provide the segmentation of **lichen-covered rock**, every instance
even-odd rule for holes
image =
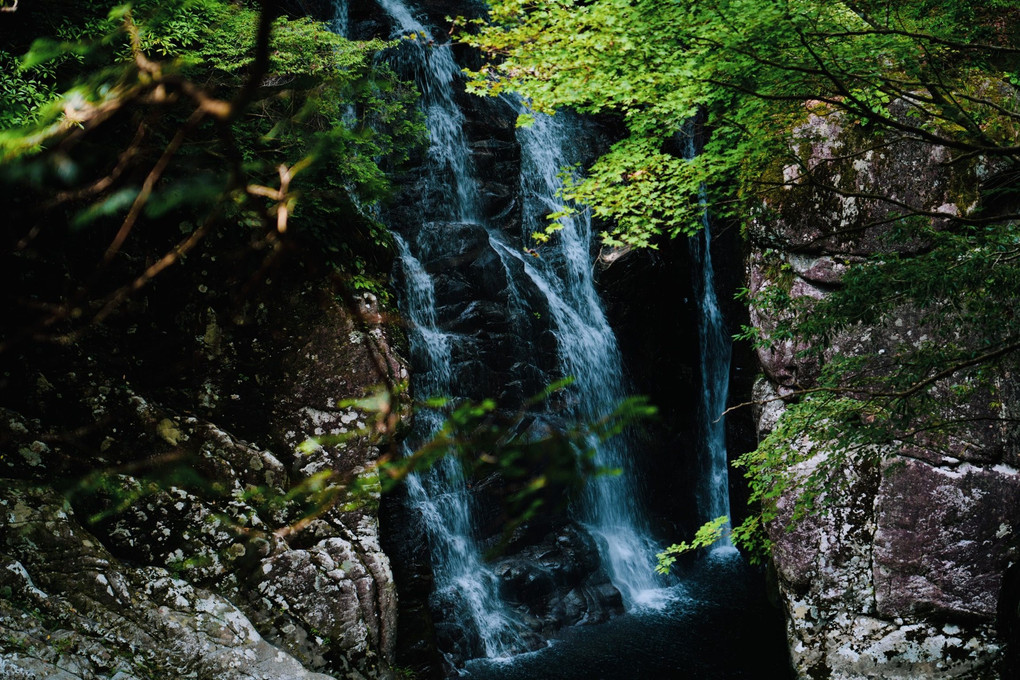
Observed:
[[[786,531],[795,504],[792,496],[779,499],[779,518],[770,531],[780,594],[786,608],[791,656],[799,677],[856,680],[867,678],[997,678],[1003,647],[1001,611],[1017,605],[1009,596],[1010,569],[1020,556],[1020,478],[1017,433],[995,402],[1013,404],[1016,389],[1008,365],[1000,370],[999,397],[956,406],[939,415],[974,423],[947,435],[919,436],[843,464],[844,485],[827,492],[824,513],[816,513]],[[947,150],[891,135],[880,148],[863,151],[859,133],[836,116],[815,112],[795,134],[795,144],[814,178],[807,183],[795,166],[782,171],[788,186],[772,194],[748,225],[753,244],[748,260],[748,285],[754,294],[778,286],[793,297],[822,298],[839,285],[847,266],[882,248],[909,252],[920,244],[887,241],[888,215],[901,207],[862,197],[881,194],[934,215],[960,215],[973,209],[984,167],[975,159],[947,165]],[[772,431],[785,409],[784,399],[799,389],[811,387],[820,367],[817,358],[807,358],[792,340],[758,351],[764,377],[754,387],[760,437]],[[879,326],[855,327],[834,340],[822,360],[835,354],[882,357],[886,349],[925,340],[917,310],[903,308]],[[751,323],[768,333],[779,321],[763,309],[751,309]],[[790,472],[803,477],[823,461],[818,453]],[[805,440],[794,444],[809,453],[813,443]]]
[[[401,414],[399,404],[378,417],[338,403],[364,397],[406,379],[408,373],[390,345],[388,319],[373,296],[363,294],[348,303],[299,276],[280,276],[264,297],[252,297],[231,321],[224,300],[174,298],[174,314],[163,314],[153,301],[126,337],[119,328],[104,328],[64,348],[28,347],[5,357],[0,423],[0,677],[151,678],[388,678],[395,657],[396,597],[388,559],[380,547],[377,514],[379,486],[374,464]],[[167,370],[167,357],[147,355],[145,347],[171,338],[177,358]],[[360,478],[360,494],[345,496],[344,486]],[[328,437],[321,446],[296,447],[317,435]]]
[[[873,569],[877,610],[880,615],[890,617],[916,615],[955,616],[970,615],[978,619],[992,620],[996,616],[1003,574],[1017,555],[1012,549],[1020,515],[1020,471],[1005,465],[981,466],[965,463],[952,467],[935,466],[912,458],[893,456],[886,461],[882,482],[875,501],[874,565]]]
[[[0,668],[4,678],[39,680],[46,678],[194,678],[252,680],[327,680],[329,676],[307,671],[295,658],[265,640],[241,610],[222,596],[197,588],[161,568],[132,566],[108,553],[98,538],[83,528],[65,499],[53,492],[26,483],[4,487],[0,494]]]

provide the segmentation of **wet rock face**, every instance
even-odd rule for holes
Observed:
[[[944,416],[972,420],[975,424],[947,436],[933,436],[878,451],[881,464],[844,464],[847,488],[827,497],[830,512],[805,519],[789,532],[782,529],[793,513],[794,498],[780,499],[780,518],[770,532],[781,597],[786,607],[791,654],[798,673],[804,678],[998,678],[1005,639],[1000,631],[1015,630],[1016,586],[1008,575],[1018,556],[1020,482],[1017,431],[994,420],[1003,415],[976,401]],[[861,228],[888,216],[889,206],[818,191],[801,183],[794,168],[783,170],[790,187],[776,193],[749,224],[753,242],[746,272],[752,293],[780,285],[793,295],[821,299],[837,286],[848,266],[889,243],[883,241],[882,228]],[[962,214],[973,208],[980,169],[976,164],[946,164],[948,152],[908,140],[890,139],[881,151],[853,154],[857,141],[836,116],[812,117],[797,133],[802,155],[822,182],[856,194],[890,193],[896,199],[937,213]],[[820,365],[797,356],[800,348],[789,341],[757,353],[764,375],[755,386],[759,437],[771,431],[785,408],[782,398],[813,383]],[[882,326],[855,329],[834,340],[833,353],[876,356],[881,348],[918,340],[923,333],[916,310],[904,308]],[[1001,403],[1015,403],[1014,366],[1000,369]],[[751,309],[751,323],[767,331],[778,321],[762,309]],[[794,475],[806,475],[821,462],[817,457],[800,464]],[[919,244],[903,243],[892,246],[908,252]]]
[[[691,281],[691,265],[685,241],[671,238],[655,250],[603,249],[597,262],[600,294],[626,363],[633,393],[645,395],[658,410],[658,417],[642,426],[641,444],[635,453],[641,456],[636,468],[642,471],[647,490],[646,502],[657,516],[670,519],[671,524],[661,529],[661,535],[692,535],[699,515],[696,502],[697,475],[677,472],[697,469],[697,447],[688,445],[692,432],[696,431],[700,395],[697,312]]]
[[[581,527],[565,524],[536,538],[533,531],[524,532],[490,561],[489,566],[499,582],[500,597],[530,631],[522,631],[520,652],[542,648],[557,631],[566,626],[603,623],[613,616],[623,613],[623,598],[601,568],[597,549],[592,538]],[[431,592],[430,596],[431,610],[431,632],[443,654],[448,674],[472,657],[479,644],[475,631],[463,625],[463,613],[457,610],[458,603],[441,592]]]
[[[525,620],[533,630],[546,636],[565,626],[581,623],[591,624],[605,622],[610,616],[622,613],[623,605],[620,593],[610,582],[600,567],[598,552],[592,538],[580,528],[569,526],[548,534],[539,542],[526,547],[494,562],[493,571],[501,580],[501,594],[509,604],[525,614]]]
[[[548,372],[555,366],[555,339],[540,321],[549,316],[545,300],[520,271],[523,267],[521,261],[499,251],[482,225],[471,223],[447,223],[435,232],[434,242],[425,244],[422,265],[430,275],[435,290],[437,322],[442,331],[455,334],[456,342],[452,343],[451,382],[460,396],[476,400],[497,397],[501,404],[512,406],[539,392],[546,384]],[[527,310],[515,309],[510,290],[515,286],[519,288]],[[538,350],[519,340],[523,338],[541,337],[546,341]],[[398,271],[398,279],[408,274]]]
[[[26,346],[5,357],[0,407],[0,678],[192,677],[213,679],[388,678],[395,651],[396,597],[388,559],[378,543],[377,494],[369,483],[364,496],[325,506],[312,517],[305,507],[273,502],[318,472],[337,472],[341,484],[366,473],[381,451],[356,430],[368,424],[363,412],[337,406],[339,400],[371,394],[384,379],[400,380],[408,375],[389,342],[384,312],[370,295],[344,303],[331,290],[328,278],[315,279],[315,264],[293,265],[239,308],[226,304],[224,288],[196,297],[179,281],[155,282],[130,319],[130,335],[112,324],[65,348]],[[337,440],[299,455],[296,445],[315,435],[335,435]],[[174,355],[146,350],[151,346],[173,346]],[[197,267],[216,267],[200,253]]]

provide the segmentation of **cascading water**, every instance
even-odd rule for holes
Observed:
[[[332,18],[330,25],[331,31],[340,36],[347,37],[349,33],[349,15],[348,0],[332,0]]]
[[[570,629],[557,644],[506,665],[482,659],[468,663],[469,676],[476,680],[532,680],[539,677],[578,680],[593,678],[674,678],[678,680],[727,680],[747,677],[792,678],[785,650],[782,616],[767,604],[760,575],[751,570],[729,543],[713,549],[708,558],[679,565],[680,585],[657,607],[637,607],[603,625]],[[699,310],[700,360],[703,386],[700,409],[700,456],[708,472],[700,478],[701,520],[729,514],[725,433],[721,415],[727,400],[730,348],[716,294],[710,249],[711,225],[706,212],[703,216],[703,232],[690,240],[691,272]],[[550,311],[556,318],[557,336],[574,323],[591,322],[590,334],[580,333],[580,338],[598,338],[601,325],[574,306],[578,298],[571,284],[590,276],[584,233],[590,227],[584,222],[565,225],[559,246],[542,248],[542,261],[529,260],[528,274],[537,281],[550,271],[571,272],[548,280]],[[536,167],[552,168],[548,186],[556,186],[555,169],[564,163],[559,155],[560,132],[545,136],[556,123],[540,119],[534,128],[520,135],[527,178],[523,181],[530,214],[542,214],[558,209],[553,192],[542,187]],[[611,392],[620,385],[615,344],[602,340],[588,344],[579,340],[576,348],[598,359],[590,364],[571,357],[574,351],[561,346],[563,371],[575,371],[579,384],[596,385]],[[585,509],[587,526],[612,525],[614,515],[622,515],[639,527],[640,508],[615,506],[621,496],[634,497],[625,480],[613,490],[594,488],[587,502],[604,502],[610,507]],[[601,461],[627,460],[625,448],[599,453],[613,457]],[[567,254],[575,237],[584,251],[582,258]],[[649,540],[636,541],[635,554],[648,550]],[[600,377],[589,378],[584,365],[596,370],[606,369]],[[607,515],[595,515],[604,508]]]
[[[464,115],[455,102],[453,85],[461,70],[456,63],[449,43],[437,44],[428,29],[417,20],[403,3],[396,0],[379,0],[379,4],[397,25],[396,37],[403,37],[404,41],[397,55],[402,71],[411,71],[422,94],[422,100],[430,142],[427,175],[429,205],[423,207],[423,213],[440,212],[448,219],[479,222],[478,191],[470,165],[470,151],[464,132]]]
[[[419,259],[428,257],[442,234],[440,217],[461,222],[476,220],[475,187],[470,169],[468,147],[462,131],[463,116],[453,102],[452,83],[458,69],[447,46],[436,46],[428,32],[401,3],[384,0],[380,3],[396,23],[400,36],[414,36],[415,75],[422,92],[430,138],[427,173],[429,205],[421,207],[423,224],[416,243],[417,257],[404,239],[394,234],[403,273],[402,311],[409,323],[411,348],[415,363],[414,390],[420,397],[451,396],[453,350],[458,338],[439,329],[434,284]],[[460,650],[465,656],[505,656],[523,651],[522,630],[498,595],[498,578],[482,563],[472,520],[472,500],[458,459],[449,455],[424,472],[410,475],[406,483],[410,504],[421,519],[429,539],[435,585],[433,604],[466,629],[463,638],[470,649]],[[436,433],[444,422],[442,412],[424,409],[416,413],[415,435],[405,444],[409,451]]]
[[[702,474],[697,495],[701,521],[707,521],[730,514],[725,419],[723,415],[728,398],[731,345],[716,293],[714,269],[711,254],[711,222],[702,188],[702,231],[689,239],[689,250],[692,262],[692,282],[699,309],[699,355],[702,383],[699,417]],[[694,126],[690,125],[685,131],[687,158],[693,158],[696,153]],[[731,548],[727,524],[720,541],[715,544],[714,549]]]
[[[518,132],[523,156],[522,187],[527,215],[520,243],[511,246],[511,237],[484,223],[478,199],[480,193],[464,131],[464,116],[456,104],[453,86],[459,71],[448,44],[437,44],[427,30],[399,0],[379,0],[404,39],[394,58],[399,72],[412,74],[420,88],[431,143],[421,188],[420,226],[410,229],[414,236],[397,239],[404,277],[403,312],[412,325],[412,350],[416,366],[415,392],[421,396],[460,396],[465,386],[453,376],[468,339],[440,330],[433,282],[425,269],[445,266],[443,258],[460,233],[476,238],[480,227],[487,249],[497,257],[489,264],[500,268],[502,312],[511,326],[531,327],[544,314],[555,338],[558,358],[553,373],[576,378],[569,391],[570,417],[591,423],[610,414],[624,396],[621,357],[593,285],[590,253],[591,223],[584,215],[565,220],[564,228],[539,259],[525,254],[520,244],[530,242],[530,233],[540,227],[545,215],[557,208],[558,171],[567,162],[564,146],[569,131],[560,123],[542,117],[532,129]],[[409,481],[410,501],[425,522],[430,540],[438,608],[449,610],[479,638],[470,653],[496,657],[523,650],[521,627],[498,596],[498,579],[481,561],[471,516],[471,500],[460,466],[453,458]],[[598,477],[588,485],[587,496],[575,512],[597,541],[605,568],[628,604],[642,603],[657,585],[653,570],[656,548],[647,535],[632,478],[626,444],[591,442],[597,466],[624,470],[622,475]],[[422,441],[439,427],[439,413],[419,416],[418,437]],[[543,382],[554,377],[530,365]],[[523,356],[537,352],[525,346],[518,350]],[[521,332],[518,340],[531,341],[532,334]],[[529,369],[524,360],[514,364]]]
[[[699,492],[699,509],[704,520],[710,520],[730,514],[728,487],[728,467],[724,416],[728,395],[731,347],[715,292],[714,273],[710,251],[711,238],[710,221],[705,214],[702,232],[690,238],[690,254],[695,266],[694,286],[699,305],[699,347],[702,382],[701,401],[699,415],[703,450],[701,462],[706,471]],[[728,532],[724,531],[722,539],[716,544],[717,548],[731,546]]]
[[[502,656],[524,650],[520,625],[515,622],[498,596],[498,578],[480,561],[480,552],[474,539],[470,496],[460,463],[455,456],[446,456],[426,471],[409,475],[406,481],[409,500],[428,531],[438,605],[450,607],[455,618],[472,629],[467,637],[483,656]],[[403,306],[411,326],[410,340],[412,353],[420,367],[415,373],[415,391],[422,395],[444,395],[450,392],[451,337],[437,328],[434,290],[430,278],[399,235],[394,235],[404,273]],[[436,410],[422,409],[416,413],[415,436],[405,443],[408,453],[437,432],[443,424],[443,415]]]
[[[572,417],[583,422],[594,422],[608,415],[625,398],[622,358],[594,286],[590,251],[591,225],[589,213],[580,213],[561,219],[562,228],[542,251],[541,259],[524,258],[526,274],[546,296],[557,342],[560,373],[576,380],[570,388]],[[654,556],[658,549],[648,535],[626,438],[618,437],[606,442],[588,442],[595,452],[594,463],[601,467],[622,471],[617,475],[601,475],[588,483],[582,505],[577,510],[583,523],[598,540],[602,561],[614,585],[620,590],[627,605],[651,602],[648,595],[662,587],[654,575]],[[531,233],[543,229],[547,215],[562,208],[558,196],[561,169],[569,163],[567,146],[573,134],[562,115],[557,118],[537,114],[532,126],[517,130],[522,150],[522,192],[525,204],[522,237],[526,243]]]
[[[524,252],[532,231],[543,228],[546,214],[558,210],[559,169],[573,161],[571,119],[538,117],[533,127],[516,132],[521,149],[523,220],[520,235],[494,227],[507,213],[493,210],[475,173],[463,115],[455,102],[454,84],[459,72],[448,44],[439,44],[400,0],[376,0],[396,25],[394,37],[407,36],[391,56],[397,70],[417,80],[431,140],[423,172],[405,189],[411,197],[392,220],[402,282],[401,305],[408,327],[414,365],[413,390],[418,397],[449,396],[455,399],[494,395],[492,380],[473,381],[477,369],[465,370],[465,364],[489,362],[494,354],[505,363],[488,375],[512,376],[519,386],[494,385],[501,394],[522,397],[562,375],[576,378],[564,400],[569,418],[589,422],[606,416],[625,394],[621,357],[592,282],[591,225],[587,215],[574,216],[536,258]],[[623,475],[596,478],[573,513],[598,542],[602,564],[628,604],[662,603],[664,607],[639,607],[603,626],[583,627],[594,637],[570,656],[571,644],[554,645],[535,655],[516,656],[512,664],[497,659],[535,648],[536,637],[499,596],[501,578],[482,560],[468,481],[454,456],[408,479],[406,508],[419,518],[429,545],[433,591],[431,601],[436,633],[449,644],[439,627],[456,628],[452,647],[442,647],[456,665],[475,656],[465,671],[472,677],[542,677],[587,678],[596,663],[604,677],[680,677],[674,669],[691,667],[697,679],[730,677],[716,654],[698,666],[705,653],[702,636],[689,634],[712,619],[715,604],[728,595],[735,598],[733,619],[711,629],[710,639],[740,639],[748,648],[763,639],[757,626],[742,635],[741,624],[764,615],[741,592],[739,564],[727,555],[717,555],[702,569],[697,562],[685,572],[683,593],[668,603],[653,575],[653,556],[657,549],[649,537],[626,441],[592,442],[597,466],[623,469]],[[724,432],[716,420],[725,404],[729,349],[715,297],[707,221],[704,242],[691,243],[700,287],[702,368],[705,379],[702,427],[716,472],[704,488],[716,490],[702,510],[707,518],[727,513]],[[479,328],[463,309],[485,304],[510,341],[487,353],[481,348],[497,334],[492,327]],[[412,448],[428,440],[443,423],[441,411],[420,410],[406,446]],[[699,602],[690,598],[698,578],[719,585],[719,592]],[[334,0],[334,29],[345,34],[348,23],[347,0]],[[540,660],[560,649],[567,655],[549,666]],[[773,647],[782,650],[782,626],[775,625]],[[490,296],[480,300],[466,295],[480,290]],[[476,286],[470,279],[476,275],[487,280]],[[622,640],[611,631],[626,631]]]

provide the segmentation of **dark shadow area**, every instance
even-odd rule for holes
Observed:
[[[634,611],[602,625],[567,628],[548,648],[507,661],[480,660],[471,662],[463,676],[477,680],[608,680],[657,678],[681,680],[793,679],[786,649],[781,612],[771,606],[765,596],[764,578],[759,571],[748,566],[736,551],[714,553],[684,566],[677,572],[682,585],[675,587],[676,599],[659,611]]]

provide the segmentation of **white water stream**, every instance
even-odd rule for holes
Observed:
[[[573,377],[571,415],[580,422],[595,422],[609,415],[627,395],[622,358],[594,285],[591,222],[588,212],[561,219],[562,229],[540,250],[541,258],[524,257],[526,274],[547,297],[558,347],[560,374]],[[600,467],[621,471],[616,475],[601,475],[589,482],[578,515],[597,541],[604,566],[629,607],[661,601],[662,581],[654,575],[655,554],[660,550],[648,533],[630,447],[622,435],[606,442],[588,442],[595,452],[593,462]],[[558,173],[570,162],[570,141],[577,138],[564,118],[536,115],[532,127],[517,130],[522,150],[522,191],[525,203],[522,236],[526,243],[531,233],[544,229],[545,216],[562,208],[557,193],[562,183]]]
[[[725,418],[723,414],[727,407],[731,350],[731,342],[716,294],[714,268],[711,255],[711,221],[702,188],[702,231],[688,239],[692,263],[692,281],[700,312],[698,321],[700,362],[702,385],[699,414],[701,478],[697,494],[701,522],[730,515]],[[696,153],[694,126],[690,124],[685,131],[687,157],[693,158]],[[722,539],[713,546],[715,550],[732,549],[728,523],[724,528]]]
[[[470,165],[470,155],[463,129],[463,115],[454,102],[452,84],[459,71],[448,44],[437,46],[428,30],[399,1],[380,0],[380,4],[398,26],[398,37],[405,37],[404,54],[420,61],[411,67],[422,91],[430,142],[426,180],[433,205],[422,206],[422,229],[414,246],[395,234],[405,283],[400,306],[408,322],[412,356],[415,364],[413,389],[420,399],[452,396],[456,390],[451,381],[452,348],[457,338],[438,328],[434,284],[419,260],[428,257],[431,244],[441,243],[443,226],[451,222],[477,222],[477,188]],[[468,629],[467,639],[473,641],[473,654],[488,657],[504,657],[526,650],[521,637],[524,629],[500,598],[498,578],[482,561],[473,520],[472,501],[460,462],[455,456],[447,456],[425,471],[407,477],[409,503],[420,518],[429,541],[434,582],[433,604],[451,610],[447,613]],[[416,413],[415,436],[405,444],[409,452],[439,431],[445,417],[441,411],[422,409]],[[445,220],[426,221],[427,210],[445,212]]]

